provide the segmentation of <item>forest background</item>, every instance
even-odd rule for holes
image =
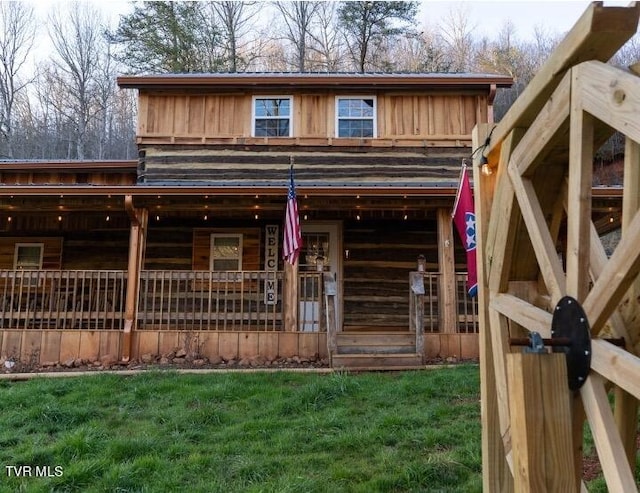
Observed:
[[[448,14],[435,23],[418,24],[418,2],[356,1],[352,2],[302,1],[273,2],[237,1],[164,2],[160,1],[132,2],[128,13],[121,16],[113,28],[94,2],[57,3],[43,19],[36,15],[33,4],[23,1],[1,1],[0,6],[0,160],[72,160],[135,159],[136,93],[116,87],[116,77],[122,74],[240,72],[371,72],[484,73],[510,75],[515,80],[512,88],[499,90],[495,103],[495,114],[498,121],[565,35],[537,25],[525,40],[509,19],[491,36],[482,35],[463,4],[452,4]],[[609,63],[623,67],[640,60],[640,39],[636,34]],[[622,150],[621,143],[614,137],[597,152],[601,163],[614,162]],[[34,52],[46,54],[34,63]],[[421,11],[428,16],[428,6]]]

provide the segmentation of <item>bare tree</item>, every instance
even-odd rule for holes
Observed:
[[[254,20],[259,10],[256,8],[257,2],[236,1],[224,0],[222,1],[214,1],[209,3],[210,7],[221,26],[225,54],[224,57],[226,61],[227,67],[230,72],[236,72],[244,70],[254,56],[252,56],[247,48],[252,44],[252,41],[243,41],[249,32],[254,31]]]
[[[300,72],[305,72],[307,68],[307,63],[310,40],[311,25],[320,6],[320,2],[314,1],[297,1],[279,2],[273,3],[280,13],[285,24],[285,38],[293,45],[294,49],[293,57],[296,70]]]
[[[473,62],[474,46],[474,40],[473,33],[475,29],[475,25],[471,24],[468,6],[458,5],[450,9],[440,26],[440,36],[447,49],[448,56],[451,61],[451,72],[465,72],[469,70]]]
[[[321,2],[317,10],[316,15],[312,23],[310,34],[312,43],[309,47],[311,51],[315,56],[315,65],[318,65],[320,69],[330,72],[334,72],[338,71],[344,67],[344,50],[341,41],[341,33],[337,25],[337,2]]]
[[[13,139],[14,135],[14,109],[17,97],[26,87],[30,80],[18,77],[24,68],[29,54],[33,46],[35,35],[35,26],[33,8],[22,2],[0,2],[0,134],[5,143],[3,155],[10,158],[14,157]]]
[[[49,32],[55,53],[53,60],[54,70],[51,71],[51,76],[63,82],[62,88],[66,89],[67,97],[58,103],[57,109],[67,117],[74,127],[75,155],[76,159],[85,159],[89,125],[99,109],[96,103],[97,91],[96,82],[101,63],[105,62],[103,55],[105,48],[105,41],[102,35],[105,29],[98,11],[88,3],[74,3],[64,12],[57,8],[49,16]]]

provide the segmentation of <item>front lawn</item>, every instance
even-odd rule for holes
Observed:
[[[431,371],[369,374],[233,373],[182,375],[170,372],[153,372],[137,376],[101,375],[63,379],[36,379],[25,382],[0,382],[0,492],[225,492],[481,492],[481,448],[478,368],[472,365]]]

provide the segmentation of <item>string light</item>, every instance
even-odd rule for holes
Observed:
[[[481,168],[481,173],[485,176],[490,176],[492,173],[492,169],[489,163],[487,156],[484,154],[490,143],[491,138],[492,134],[496,127],[494,126],[482,145],[477,148],[472,152],[471,157],[472,160],[479,151],[481,153],[481,157],[479,165]],[[463,164],[466,162],[463,158]]]

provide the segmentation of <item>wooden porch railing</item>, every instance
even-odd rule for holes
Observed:
[[[0,270],[0,328],[50,329],[122,329],[124,325],[124,301],[126,289],[126,271],[106,271],[68,270],[62,271],[40,270]]]
[[[439,303],[440,295],[440,280],[441,274],[437,272],[411,272],[409,280],[410,284],[409,294],[410,298],[410,329],[414,331],[419,327],[423,333],[441,333],[440,320],[442,320],[441,307]],[[455,277],[456,309],[456,333],[478,333],[477,299],[469,297],[466,289],[467,273],[456,273]]]
[[[141,273],[137,319],[138,327],[142,329],[163,330],[260,330],[269,331],[282,330],[282,272],[272,271],[228,271],[222,272],[200,271],[154,271],[148,270]]]

